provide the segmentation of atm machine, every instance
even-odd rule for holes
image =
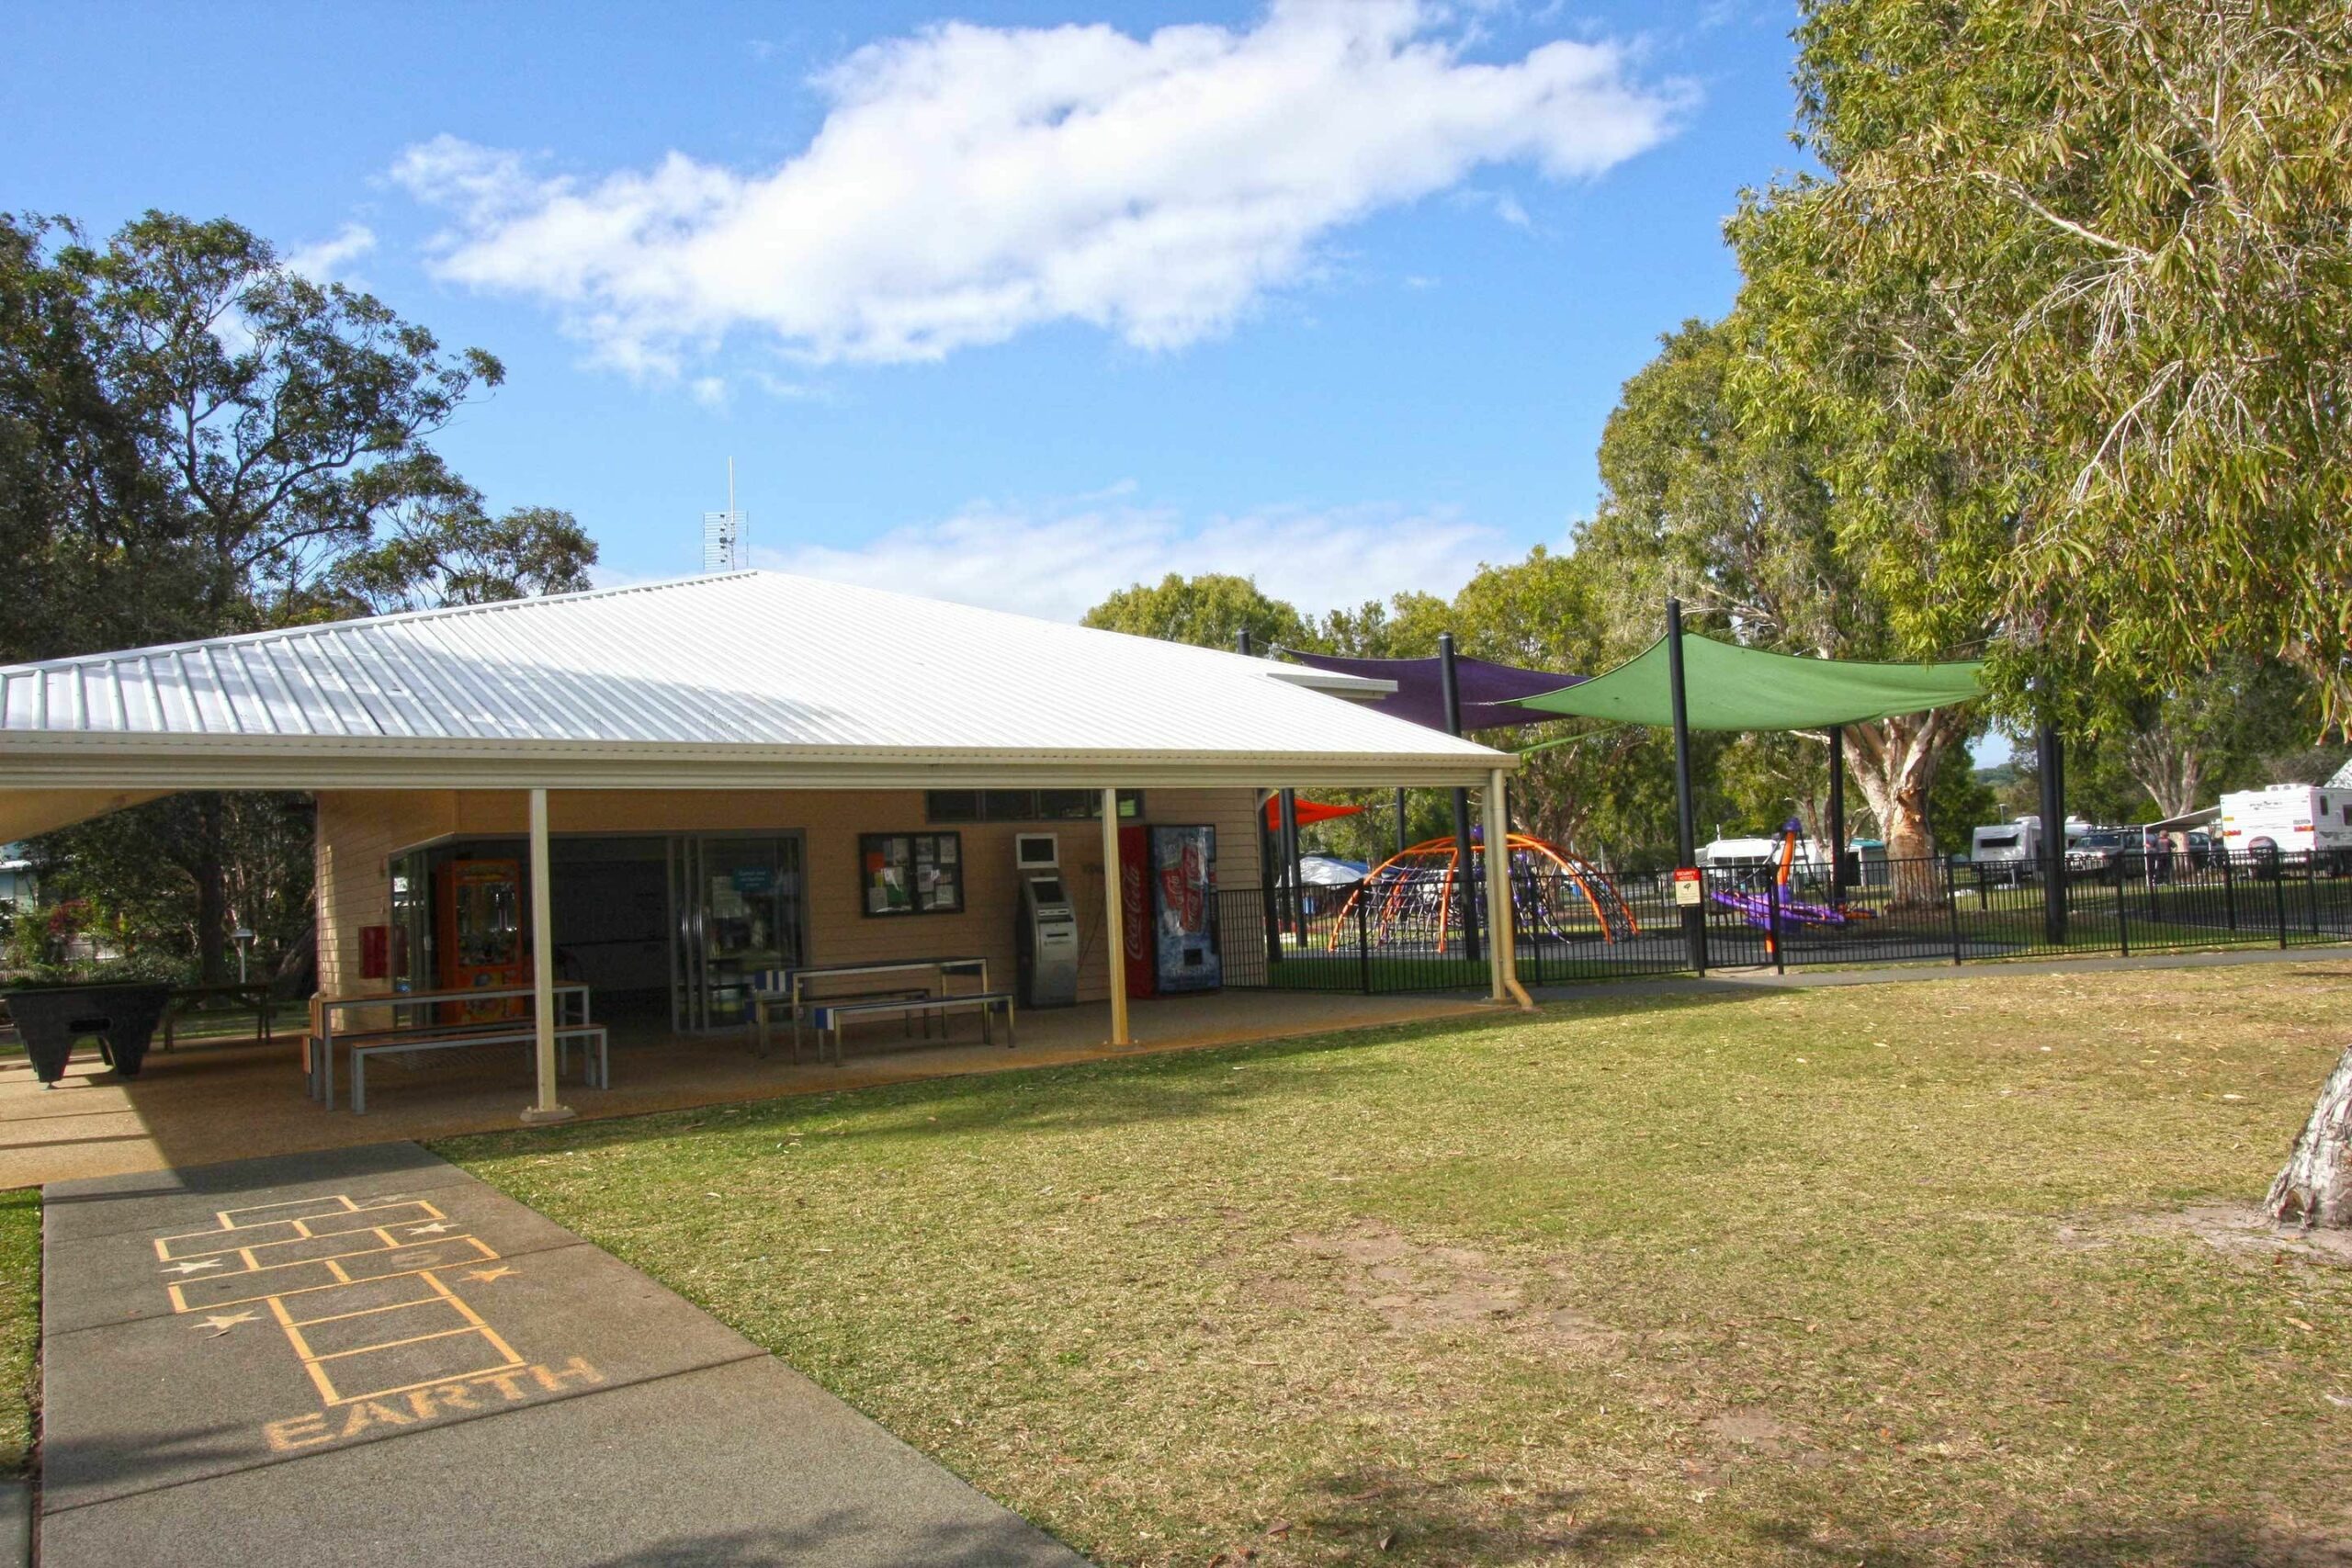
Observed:
[[[1015,857],[1021,892],[1016,938],[1021,1004],[1031,1009],[1075,1006],[1080,960],[1079,922],[1057,863],[1057,841],[1054,834],[1016,834]]]

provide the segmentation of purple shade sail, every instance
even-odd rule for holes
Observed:
[[[1555,692],[1583,682],[1589,677],[1532,671],[1457,655],[1454,661],[1460,692],[1463,727],[1465,732],[1556,721],[1561,716],[1520,706],[1517,700]],[[1441,660],[1435,658],[1390,660],[1346,658],[1281,649],[1288,658],[1317,670],[1395,682],[1398,691],[1367,705],[1380,712],[1442,732],[1445,728]]]

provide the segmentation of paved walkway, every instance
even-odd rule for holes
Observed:
[[[560,1564],[1083,1565],[1081,1560],[750,1343],[637,1271],[413,1144],[395,1144],[159,1173],[61,1182],[46,1189],[44,1400],[40,1545],[44,1568],[127,1568],[232,1561],[243,1568],[485,1562],[521,1568]]]

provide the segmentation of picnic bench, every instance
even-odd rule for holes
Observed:
[[[797,967],[763,973],[752,992],[752,1015],[755,1054],[763,1058],[769,1054],[771,1026],[776,1010],[785,1011],[791,1024],[793,1061],[799,1062],[803,1033],[818,1007],[861,1010],[848,1016],[898,1016],[910,1032],[919,1021],[927,1040],[934,1019],[944,1028],[947,1012],[957,1010],[942,1004],[1004,995],[989,991],[987,959],[961,956]],[[830,1020],[819,1027],[820,1061],[824,1034],[832,1035],[835,1065],[840,1063],[841,1039]],[[977,976],[978,992],[950,992],[950,979],[956,976]],[[819,998],[809,994],[811,986],[823,986],[829,994]],[[988,1032],[988,1009],[981,1009],[984,1037]],[[856,988],[840,992],[831,987],[855,983]],[[1010,998],[1002,1000],[1010,1029]],[[921,984],[906,984],[909,976],[924,976]],[[883,985],[858,984],[880,980]]]
[[[352,1111],[356,1114],[366,1114],[366,1067],[371,1058],[495,1045],[523,1045],[536,1049],[537,1036],[534,1021],[526,1019],[503,1024],[462,1025],[417,1031],[381,1032],[390,1038],[371,1037],[349,1045]],[[581,1023],[560,1025],[556,1031],[559,1078],[567,1070],[571,1047],[575,1041],[583,1046],[583,1076],[589,1088],[609,1089],[608,1040],[605,1025]]]
[[[266,1043],[272,1041],[274,1005],[282,989],[275,980],[260,980],[181,986],[172,987],[169,1006],[163,1019],[163,1049],[168,1052],[175,1048],[176,1025],[184,1004],[200,1005],[216,998],[242,998],[254,1011],[256,1040]]]
[[[992,1043],[991,1015],[1000,1010],[1004,1014],[1008,1049],[1015,1045],[1013,997],[1010,992],[985,991],[883,999],[869,998],[814,1003],[808,1011],[819,1038],[819,1060],[823,1060],[823,1042],[830,1033],[834,1066],[842,1065],[842,1036],[845,1023],[862,1017],[904,1016],[916,1011],[943,1018],[951,1011],[967,1010],[978,1013],[984,1043]]]
[[[439,1050],[537,1043],[537,1023],[527,1013],[469,1019],[462,1014],[481,1010],[475,1004],[534,1000],[535,987],[518,987],[367,994],[311,999],[310,1031],[303,1038],[302,1063],[309,1094],[332,1111],[335,1104],[335,1055],[338,1045],[352,1058],[355,1113],[364,1113],[364,1052],[368,1055],[401,1055]],[[573,1043],[585,1046],[594,1067],[593,1087],[609,1088],[608,1041],[604,1027],[591,1021],[588,987],[576,982],[556,986],[558,1073],[565,1071]],[[349,1026],[348,1015],[367,1009],[392,1009],[410,1015],[385,1025],[362,1029]],[[444,1012],[459,1014],[445,1021]]]

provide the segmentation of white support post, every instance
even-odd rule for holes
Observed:
[[[1132,1045],[1125,975],[1124,895],[1120,853],[1116,788],[1102,791],[1102,838],[1103,856],[1104,897],[1113,1046]]]
[[[575,1113],[558,1100],[554,956],[551,923],[550,864],[548,795],[542,787],[529,790],[529,881],[535,994],[537,1096],[535,1103],[522,1112],[522,1121],[532,1125],[570,1120]]]
[[[1492,770],[1483,799],[1483,831],[1489,963],[1493,1000],[1498,1003],[1513,1002],[1525,1010],[1534,1006],[1516,976],[1515,929],[1510,896],[1506,775],[1502,770]]]

